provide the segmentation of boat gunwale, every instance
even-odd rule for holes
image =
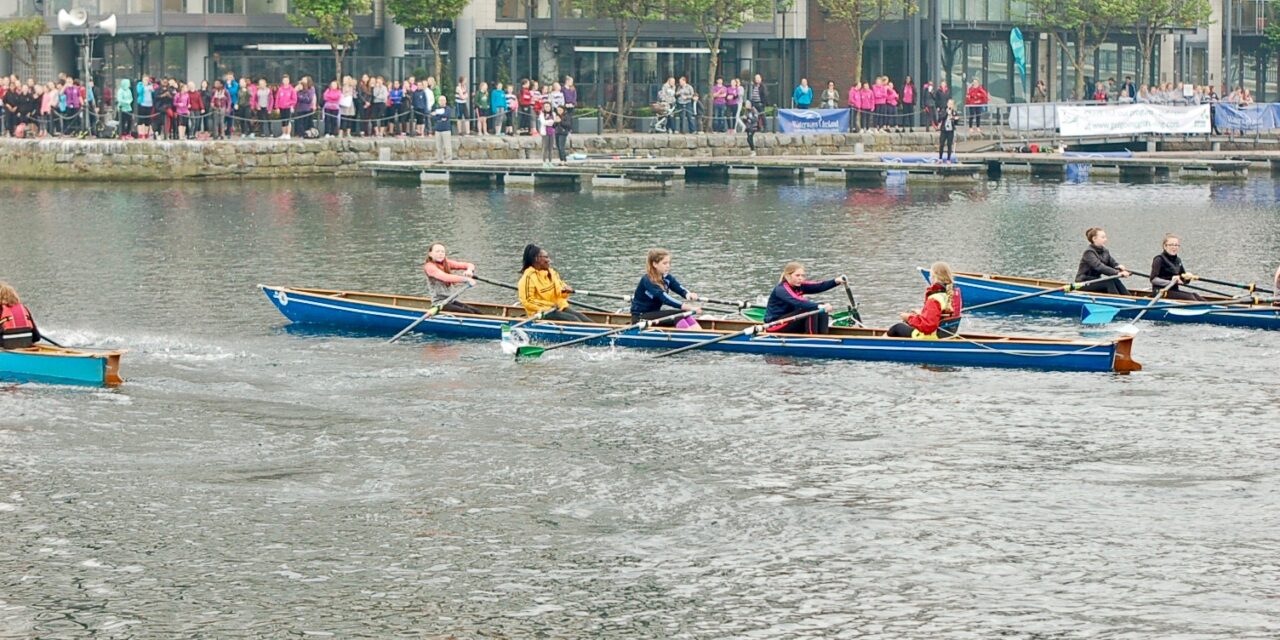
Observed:
[[[1208,313],[1219,315],[1223,313],[1242,313],[1280,312],[1280,308],[1273,305],[1254,304],[1250,302],[1225,302],[1232,299],[1218,295],[1207,294],[1204,301],[1191,301],[1169,300],[1159,303],[1173,305],[1181,304],[1209,309]],[[1151,301],[1151,290],[1133,290],[1147,294],[1126,296],[1103,292],[1073,290],[1053,292],[1066,296],[1089,297],[1088,303],[1117,306],[1123,309],[1139,309]],[[958,280],[962,278],[973,280],[1041,289],[1060,288],[1072,283],[1066,281],[1062,281],[969,272],[954,272],[953,276]],[[927,273],[928,269],[920,268],[921,273]],[[1133,303],[1129,305],[1121,305],[1120,302]],[[1214,303],[1214,308],[1204,303]],[[1154,311],[1164,311],[1168,309],[1158,309]],[[1081,299],[1081,305],[1087,303]],[[1045,296],[1054,296],[1049,293]],[[1103,298],[1098,300],[1092,298]]]
[[[959,339],[919,340],[915,342],[940,343],[971,342],[1004,351],[995,346],[1015,344],[1109,348],[1132,342],[1133,336],[1117,336],[1109,340],[1095,341],[1067,338],[961,333]],[[313,288],[301,288],[259,284],[259,289],[292,292],[324,298],[334,298],[360,304],[401,311],[426,310],[354,298],[360,296],[378,299],[411,299],[424,302],[429,306],[431,299],[426,297]],[[900,341],[913,339],[888,336],[887,329],[879,329],[852,327],[831,327],[832,333],[821,335],[772,332],[765,335],[801,339],[819,337],[830,339],[869,339],[889,341]],[[648,329],[674,334],[703,335],[708,338],[741,331],[751,326],[759,326],[760,323],[729,320],[705,320],[710,323],[732,323],[739,326],[733,329],[702,328],[698,329],[679,329],[664,327],[651,327]],[[613,324],[590,322],[539,320],[530,324],[592,328],[625,326],[628,322]],[[450,316],[463,320],[474,319],[509,321],[528,317],[490,314],[451,313]],[[504,305],[496,303],[467,303],[472,305],[512,309],[519,309],[514,305]],[[610,317],[629,317],[622,314],[589,312],[586,315],[606,315]]]

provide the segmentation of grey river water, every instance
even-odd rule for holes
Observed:
[[[1145,271],[1165,231],[1178,231],[1191,270],[1224,279],[1267,280],[1280,260],[1280,186],[1266,177],[1237,184],[1065,184],[1012,179],[964,188],[690,184],[663,194],[484,192],[340,181],[115,185],[0,183],[1,277],[17,285],[47,333],[64,344],[129,348],[117,391],[30,385],[0,386],[0,638],[140,637],[779,638],[1274,638],[1280,635],[1280,332],[1144,323],[1133,352],[1146,371],[1127,376],[776,359],[699,352],[656,362],[633,350],[569,349],[518,365],[491,342],[377,338],[288,327],[255,283],[420,293],[420,261],[435,239],[492,277],[514,281],[524,243],[543,243],[566,280],[578,287],[629,293],[651,245],[675,250],[675,271],[693,290],[728,299],[767,292],[785,260],[802,259],[814,275],[850,274],[869,322],[883,325],[918,304],[922,282],[912,269],[941,257],[959,269],[1065,278],[1073,274],[1088,225],[1106,226],[1120,261]],[[1078,337],[1084,329],[1070,318],[987,316],[968,319],[967,329]],[[482,286],[471,299],[511,300],[507,291]]]

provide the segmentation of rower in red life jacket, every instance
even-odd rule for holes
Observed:
[[[36,341],[40,340],[40,335],[30,312],[19,300],[16,290],[6,282],[0,282],[0,348],[7,349],[17,349],[31,347]]]
[[[963,305],[960,289],[954,285],[953,276],[949,265],[944,262],[936,262],[931,266],[930,273],[931,282],[926,290],[924,306],[918,311],[899,314],[903,321],[892,326],[886,334],[891,337],[907,337],[919,339],[936,339],[954,336],[955,332],[946,326],[958,323]]]

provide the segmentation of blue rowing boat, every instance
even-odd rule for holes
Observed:
[[[931,365],[1000,367],[1125,373],[1142,369],[1131,357],[1132,337],[1125,336],[1103,341],[982,335],[964,335],[942,340],[918,340],[889,337],[883,329],[835,327],[830,334],[818,335],[771,333],[756,337],[741,335],[707,347],[711,350],[767,355],[897,362]],[[259,285],[270,301],[290,322],[393,335],[421,317],[431,305],[430,298],[321,289],[304,289]],[[502,327],[525,317],[521,307],[468,302],[479,314],[444,313],[421,321],[413,331],[453,338],[500,339]],[[699,319],[700,329],[653,328],[628,331],[601,341],[623,347],[675,349],[746,329],[757,323],[741,320]],[[586,313],[592,323],[536,321],[521,327],[534,341],[561,342],[586,337],[630,324],[629,314]]]
[[[1133,319],[1151,302],[1151,291],[1133,291],[1131,297],[1082,291],[1057,291],[1048,294],[995,306],[982,310],[995,313],[1044,312],[1079,318],[1086,312],[1086,304],[1115,308],[1115,318]],[[1185,309],[1178,308],[1179,301],[1162,301],[1156,304],[1143,317],[1150,320],[1185,323],[1200,323],[1276,330],[1280,328],[1280,307],[1268,304],[1233,303],[1208,305],[1198,303]],[[957,285],[961,287],[966,307],[991,302],[1052,288],[1063,288],[1071,283],[1053,280],[958,272],[953,274]],[[1228,300],[1219,296],[1205,295],[1206,301]],[[927,268],[919,270],[927,282],[929,277]]]
[[[8,382],[39,382],[43,383],[100,386],[117,386],[123,382],[119,374],[119,361],[123,351],[92,351],[38,345],[21,349],[0,349],[0,380]]]

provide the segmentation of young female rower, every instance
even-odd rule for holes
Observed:
[[[935,339],[951,336],[955,333],[941,325],[960,319],[963,304],[960,289],[955,285],[952,273],[948,264],[944,262],[935,262],[930,269],[930,285],[926,288],[924,306],[920,309],[911,313],[905,312],[899,314],[902,321],[891,326],[886,335],[892,337],[907,337],[919,339]]]
[[[697,294],[688,290],[670,273],[671,265],[671,251],[664,249],[651,249],[647,256],[647,272],[641,277],[632,298],[631,309],[631,322],[635,323],[642,319],[650,320],[662,318],[690,310],[701,311],[693,302],[698,299]],[[683,302],[673,297],[671,290],[690,302]],[[663,305],[675,307],[675,310],[663,309]]]
[[[1131,273],[1114,259],[1106,248],[1107,236],[1103,228],[1091,227],[1084,232],[1089,245],[1084,252],[1080,261],[1075,281],[1082,282],[1093,280],[1107,276],[1119,274],[1123,277],[1128,277]],[[1081,290],[1122,295],[1131,295],[1123,283],[1117,279],[1095,284],[1082,288]]]
[[[428,281],[429,289],[433,300],[444,300],[455,293],[455,288],[465,282],[475,286],[474,278],[475,266],[471,263],[450,260],[447,256],[447,248],[441,243],[432,243],[424,263],[423,269]],[[470,306],[455,300],[446,305],[443,310],[458,313],[480,314],[481,312]]]
[[[1150,273],[1150,280],[1155,290],[1162,289],[1167,286],[1172,285],[1164,294],[1164,298],[1180,300],[1204,301],[1203,296],[1192,292],[1180,290],[1179,285],[1189,282],[1198,278],[1194,274],[1187,272],[1178,254],[1180,247],[1180,238],[1172,234],[1166,234],[1163,241],[1163,251],[1154,257]]]
[[[16,349],[29,347],[40,340],[40,335],[30,312],[20,301],[16,290],[7,283],[0,281],[0,349]]]
[[[520,303],[530,316],[549,309],[554,310],[542,317],[549,320],[591,322],[589,318],[577,311],[569,308],[568,298],[574,290],[562,280],[559,275],[551,266],[551,261],[548,253],[535,244],[529,244],[524,248],[522,271],[517,287]]]
[[[824,334],[828,333],[832,305],[825,303],[817,303],[805,298],[805,294],[820,293],[831,289],[846,281],[843,276],[824,281],[805,281],[806,269],[800,262],[790,262],[785,265],[779,282],[770,294],[764,319],[766,323],[820,308],[823,312],[769,330],[778,332]]]

